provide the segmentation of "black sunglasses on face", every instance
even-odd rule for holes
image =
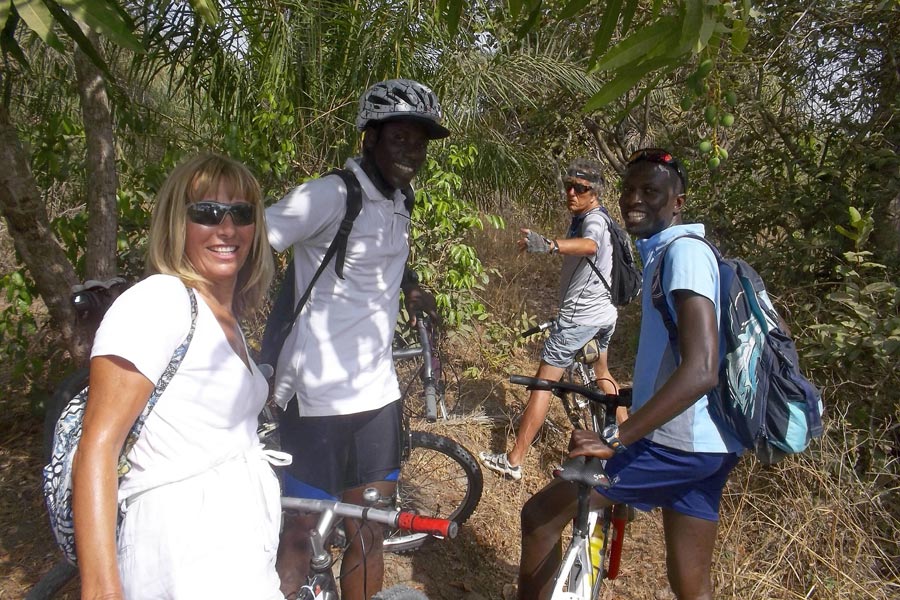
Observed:
[[[585,193],[593,189],[593,186],[584,185],[572,182],[567,182],[563,184],[566,192],[574,190],[576,194],[580,195]]]
[[[227,215],[231,214],[232,220],[235,226],[246,226],[255,223],[255,210],[253,205],[249,203],[224,204],[212,201],[202,201],[187,205],[187,215],[190,221],[196,224],[207,226],[215,226],[221,224]]]
[[[674,170],[681,181],[685,191],[687,190],[687,175],[681,163],[665,150],[657,148],[640,149],[628,156],[627,167],[639,162],[646,161],[666,166]]]

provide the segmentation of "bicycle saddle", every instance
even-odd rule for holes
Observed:
[[[567,460],[554,472],[554,475],[566,481],[572,481],[590,487],[598,487],[609,488],[612,484],[601,463],[600,459],[593,457],[578,456]]]

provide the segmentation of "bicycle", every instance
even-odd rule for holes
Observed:
[[[338,600],[337,586],[332,570],[335,560],[331,547],[337,547],[340,553],[346,546],[347,540],[343,538],[337,526],[340,518],[353,518],[362,522],[371,521],[395,528],[399,527],[414,532],[433,537],[454,538],[458,531],[458,524],[451,520],[422,516],[408,511],[383,509],[334,501],[283,497],[281,501],[283,510],[316,513],[320,515],[310,537],[310,568],[306,584],[301,587],[296,600]],[[377,593],[372,600],[428,600],[423,594],[405,586],[396,586]],[[380,500],[377,489],[366,490],[366,500],[374,504]]]
[[[564,382],[583,386],[592,390],[598,390],[597,378],[592,366],[599,356],[599,352],[596,347],[596,343],[593,339],[577,352],[573,363],[567,367],[561,379]],[[566,390],[556,394],[560,399],[567,417],[574,428],[599,432],[593,419],[589,399],[580,393]],[[555,324],[556,320],[552,318],[521,333],[519,337],[526,338],[545,331]]]
[[[604,461],[592,458],[577,457],[566,461],[553,475],[577,484],[577,508],[572,528],[572,537],[562,556],[562,561],[553,581],[551,600],[597,600],[604,579],[614,579],[618,576],[626,522],[630,521],[630,508],[620,505],[597,509],[590,509],[590,494],[593,487],[608,487],[611,483],[604,470]],[[525,376],[512,375],[509,382],[533,389],[549,391],[559,397],[571,393],[587,399],[592,423],[595,431],[616,422],[616,408],[631,406],[631,389],[621,388],[618,395],[609,395],[599,390],[563,381],[557,382]]]
[[[483,488],[483,477],[481,468],[474,456],[463,446],[451,438],[430,432],[411,429],[411,420],[417,416],[421,407],[418,399],[433,397],[435,413],[439,406],[445,419],[447,414],[443,396],[439,391],[439,367],[435,368],[433,333],[428,315],[418,314],[415,332],[419,339],[403,342],[402,347],[394,349],[394,360],[414,363],[411,359],[422,356],[423,361],[410,370],[404,372],[409,378],[401,397],[404,407],[401,428],[401,469],[392,503],[395,508],[428,516],[449,519],[461,525],[472,515],[480,500]],[[414,551],[430,539],[427,533],[410,531],[398,527],[385,533],[384,548],[385,552],[400,553]],[[269,404],[264,408],[258,433],[263,441],[277,446],[277,417],[273,408]],[[421,389],[423,396],[410,391],[414,389]],[[423,388],[414,388],[417,382],[423,384]],[[430,389],[434,394],[426,393]]]

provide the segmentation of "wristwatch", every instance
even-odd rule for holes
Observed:
[[[619,440],[619,430],[618,425],[613,424],[606,427],[602,430],[601,437],[606,445],[610,447],[614,452],[616,454],[622,453],[626,450],[626,446]]]

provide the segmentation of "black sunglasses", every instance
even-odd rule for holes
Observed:
[[[649,148],[636,151],[629,156],[627,162],[627,166],[646,161],[667,166],[675,171],[682,183],[685,191],[687,191],[687,174],[680,162],[664,149],[656,148]]]
[[[255,210],[253,205],[249,203],[224,204],[212,201],[202,201],[187,205],[187,215],[190,221],[196,224],[207,226],[215,226],[221,224],[227,215],[231,214],[232,220],[235,226],[246,226],[255,223]]]
[[[591,190],[593,190],[593,186],[580,184],[572,182],[564,182],[564,188],[566,192],[574,190],[576,194],[580,195],[585,193]]]

